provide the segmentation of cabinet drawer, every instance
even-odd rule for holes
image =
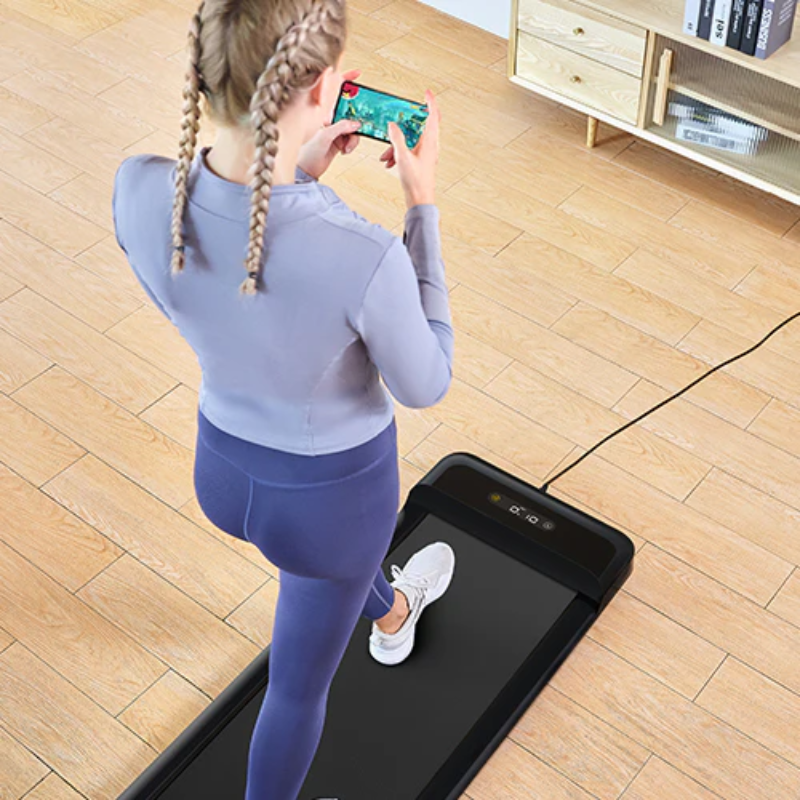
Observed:
[[[516,71],[520,77],[587,106],[603,111],[616,118],[633,124],[637,122],[642,80],[524,32],[518,30],[517,64]]]
[[[640,78],[642,77],[645,55],[647,32],[643,29],[567,0],[519,0],[519,12],[518,27],[528,33]]]

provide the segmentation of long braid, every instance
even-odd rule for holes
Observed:
[[[200,72],[202,14],[206,0],[202,0],[191,21],[188,33],[188,41],[190,57],[183,94],[184,98],[182,128],[175,182],[175,193],[171,231],[173,247],[171,269],[173,275],[182,272],[185,263],[183,217],[187,200],[187,182],[196,147],[200,113],[200,89],[202,80]]]
[[[254,175],[251,185],[253,191],[250,222],[250,240],[245,264],[248,276],[240,287],[241,292],[251,295],[257,293],[266,228],[266,223],[272,190],[272,183],[279,136],[278,121],[280,113],[290,98],[295,79],[303,76],[307,70],[298,69],[296,55],[307,37],[324,30],[325,24],[333,12],[336,0],[322,0],[313,4],[311,9],[301,21],[290,28],[280,39],[273,54],[259,78],[250,106],[251,119],[255,132],[255,152]]]

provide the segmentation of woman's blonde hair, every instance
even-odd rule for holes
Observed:
[[[250,220],[250,241],[245,261],[248,276],[240,287],[242,292],[253,295],[257,291],[278,141],[278,117],[296,91],[312,86],[322,71],[338,63],[346,40],[346,0],[203,0],[191,21],[188,36],[189,64],[184,94],[182,130],[176,173],[172,225],[172,274],[182,272],[185,262],[183,217],[187,201],[187,181],[195,153],[201,112],[200,95],[205,96],[207,112],[217,125],[250,126],[255,136],[255,159]]]

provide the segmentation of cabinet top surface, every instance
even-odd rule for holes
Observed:
[[[800,87],[800,17],[796,21],[792,39],[769,58],[764,60],[742,54],[730,48],[713,45],[701,39],[683,34],[683,25],[685,0],[577,0],[580,4],[652,30],[658,33],[695,46],[708,52],[792,85]]]

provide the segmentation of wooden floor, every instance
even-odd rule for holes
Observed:
[[[192,470],[199,369],[194,355],[142,292],[114,238],[110,202],[115,167],[130,153],[177,153],[189,0],[0,0],[0,799],[112,800],[270,643],[278,587],[277,570],[251,545],[232,540],[205,521],[193,497]],[[757,340],[800,307],[800,210],[602,126],[597,151],[583,149],[585,121],[577,114],[514,87],[505,78],[505,42],[407,0],[351,0],[352,35],[347,65],[363,69],[363,81],[416,98],[429,86],[439,93],[445,122],[439,184],[445,254],[457,338],[455,379],[444,403],[419,412],[398,406],[403,496],[440,458],[457,449],[474,452],[538,485],[611,431]],[[473,800],[712,800],[789,800],[800,797],[800,326],[795,321],[761,348],[609,443],[553,485],[553,493],[627,531],[638,548],[633,576],[464,793]],[[382,146],[366,141],[326,179],[357,210],[399,233],[405,215],[399,183],[376,160]],[[214,141],[206,120],[200,143]]]

